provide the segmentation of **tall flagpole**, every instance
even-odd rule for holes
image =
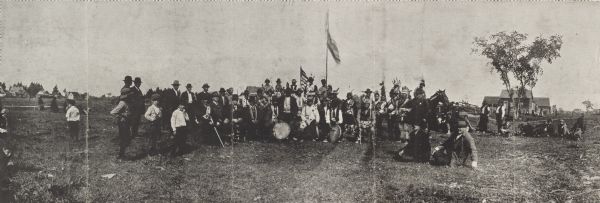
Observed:
[[[326,55],[325,59],[326,59],[325,63],[326,71],[325,79],[327,83],[328,84],[329,84],[328,77],[328,47],[329,33],[328,28],[329,14],[329,10],[327,10],[326,19],[326,40],[327,40],[325,44],[326,44]]]

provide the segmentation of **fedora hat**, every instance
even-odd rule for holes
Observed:
[[[142,82],[140,77],[137,77],[134,79],[134,83],[142,83]]]
[[[367,87],[366,91],[363,91],[368,94],[368,93],[372,93],[372,92],[369,87],[368,89]]]
[[[179,86],[180,84],[178,80],[174,80],[172,84],[174,86]]]
[[[227,91],[223,88],[220,88],[219,92],[222,93],[226,92]]]
[[[189,82],[186,86],[186,88],[192,88],[192,86]]]
[[[132,81],[132,77],[130,76],[125,76],[124,80],[122,81],[131,82]]]
[[[203,88],[209,88],[210,86],[209,87],[208,83],[204,83],[202,87]]]

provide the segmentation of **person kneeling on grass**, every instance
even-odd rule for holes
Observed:
[[[174,139],[174,143],[171,149],[171,156],[177,156],[182,155],[185,146],[187,131],[187,123],[190,122],[190,119],[183,104],[180,104],[177,109],[173,112],[171,119],[171,126],[173,130]]]
[[[428,162],[431,154],[430,136],[425,129],[426,124],[423,120],[416,125],[415,124],[414,129],[409,135],[408,144],[403,147],[399,152],[397,158],[399,161],[410,162],[412,161],[417,162]]]
[[[452,128],[452,134],[442,145],[435,147],[435,148],[432,154],[432,160],[431,164],[436,165],[447,165],[452,167],[461,166],[459,165],[469,166],[474,169],[477,169],[477,164],[478,158],[476,146],[473,138],[468,131],[468,124],[464,120],[460,120],[453,124],[455,125]]]
[[[68,124],[69,134],[72,140],[78,140],[79,138],[79,131],[80,113],[79,109],[75,106],[75,101],[70,99],[68,99],[67,104],[66,119]]]

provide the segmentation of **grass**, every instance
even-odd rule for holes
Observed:
[[[194,146],[193,151],[181,157],[171,158],[164,156],[142,157],[134,161],[117,161],[117,130],[108,112],[112,106],[108,100],[90,100],[89,160],[85,161],[85,141],[73,142],[66,137],[64,115],[30,110],[16,109],[11,112],[14,124],[9,140],[14,151],[14,165],[10,169],[11,177],[10,190],[13,201],[22,202],[201,202],[370,202],[483,202],[542,202],[555,201],[596,202],[600,201],[599,187],[600,145],[598,118],[587,117],[588,130],[585,141],[577,142],[556,138],[498,137],[474,133],[479,153],[481,172],[465,168],[448,168],[419,163],[401,163],[393,160],[393,154],[399,148],[398,144],[385,141],[362,145],[346,142],[336,144],[315,142],[293,143],[276,143],[254,142],[236,144],[225,148],[208,145]],[[134,140],[128,152],[130,156],[142,155],[145,148],[145,139],[140,137]],[[432,134],[432,146],[442,142],[445,134]],[[109,179],[100,176],[113,173],[117,175]],[[162,144],[168,144],[168,140],[164,139]]]

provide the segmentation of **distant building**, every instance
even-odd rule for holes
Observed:
[[[550,103],[550,99],[547,97],[533,97],[531,90],[525,90],[525,94],[524,97],[519,97],[519,96],[514,89],[515,92],[514,97],[516,101],[520,103],[520,114],[534,114],[543,116],[551,113],[552,107]],[[483,101],[493,107],[497,107],[498,102],[506,103],[510,103],[510,96],[508,90],[502,90],[499,96],[485,96]],[[510,106],[513,107],[517,105],[513,104]]]

